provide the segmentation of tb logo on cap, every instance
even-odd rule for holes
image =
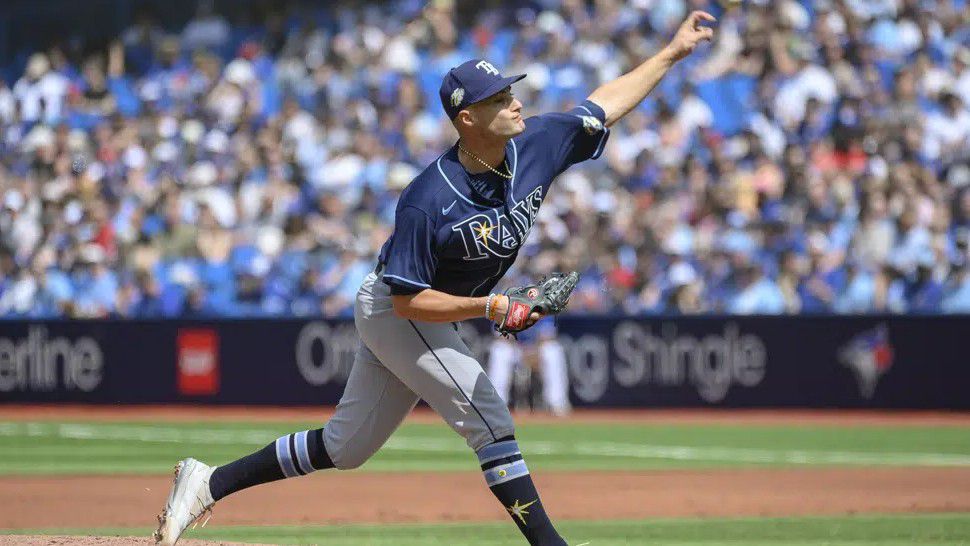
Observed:
[[[483,70],[488,74],[495,75],[499,75],[499,71],[490,63],[484,60],[482,60],[475,65],[476,68]]]

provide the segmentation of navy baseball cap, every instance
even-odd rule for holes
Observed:
[[[439,91],[440,99],[449,119],[454,119],[460,111],[470,105],[485,99],[500,92],[514,83],[526,77],[525,74],[507,77],[503,77],[495,66],[482,59],[472,59],[448,71],[443,80]]]

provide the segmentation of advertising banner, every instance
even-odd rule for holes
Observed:
[[[563,346],[569,368],[571,399],[576,407],[750,407],[970,409],[970,368],[958,342],[970,331],[970,318],[954,316],[928,317],[694,317],[644,318],[569,316],[559,319],[556,342]],[[225,321],[98,321],[0,322],[0,402],[140,404],[179,403],[306,405],[333,405],[339,400],[359,342],[352,321],[312,320],[233,320]],[[485,363],[494,335],[482,320],[464,324],[462,334],[472,351]]]

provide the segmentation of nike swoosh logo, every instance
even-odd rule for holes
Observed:
[[[444,206],[441,210],[443,214],[447,215],[457,202],[457,200],[456,199],[453,203],[446,208]]]

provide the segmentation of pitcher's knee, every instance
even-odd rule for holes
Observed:
[[[354,454],[349,455],[345,454],[346,455],[334,460],[335,467],[340,470],[350,470],[358,468],[364,464],[369,458],[369,456],[361,456]]]
[[[366,446],[354,446],[334,435],[328,434],[329,430],[325,429],[325,434],[324,438],[327,451],[335,467],[340,470],[349,470],[361,467],[376,451],[371,449]]]

